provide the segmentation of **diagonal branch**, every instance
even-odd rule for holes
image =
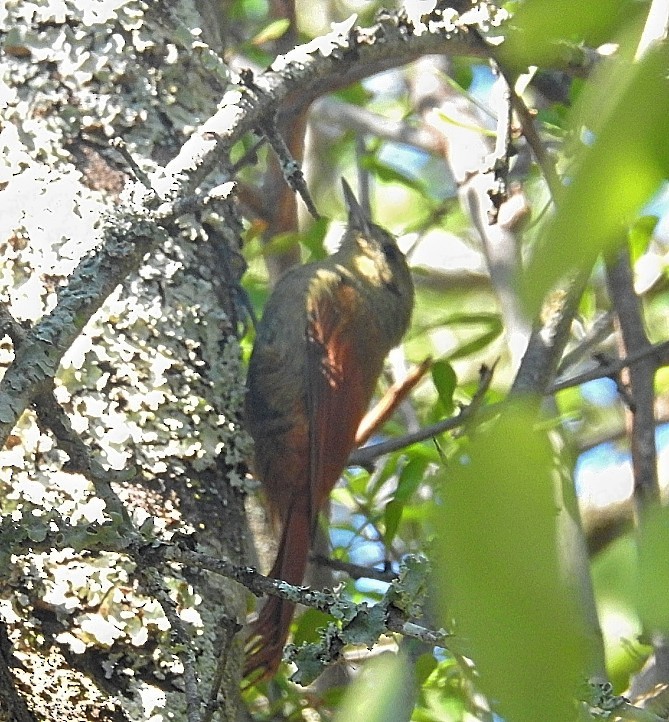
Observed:
[[[469,405],[460,409],[459,413],[455,416],[444,419],[430,426],[422,428],[401,437],[395,438],[355,450],[349,457],[348,464],[366,467],[379,457],[383,455],[398,451],[411,445],[434,437],[442,433],[462,427],[475,417],[484,401],[486,393],[491,383],[495,367],[494,363],[492,367],[482,366],[479,373],[480,374],[479,385]]]

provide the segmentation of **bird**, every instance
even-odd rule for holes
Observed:
[[[259,480],[272,523],[281,530],[278,552],[269,576],[297,585],[302,584],[318,518],[355,445],[356,431],[368,408],[388,352],[400,343],[410,323],[414,302],[414,287],[409,266],[392,233],[373,223],[358,202],[349,185],[342,178],[343,192],[348,212],[347,227],[337,251],[325,259],[295,267],[279,279],[266,304],[249,362],[245,403],[245,424],[254,442],[252,469]],[[295,605],[272,595],[261,608],[247,639],[244,678],[258,681],[273,676],[280,664]]]

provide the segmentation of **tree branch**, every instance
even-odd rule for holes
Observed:
[[[436,53],[485,57],[490,53],[485,43],[463,23],[458,20],[457,13],[441,15],[437,10],[433,16],[425,17],[431,27],[417,28],[399,13],[386,15],[376,24],[368,28],[355,27],[348,20],[335,26],[332,32],[276,58],[268,70],[253,79],[254,89],[241,85],[225,94],[219,111],[202,125],[188,140],[177,157],[166,166],[161,185],[175,194],[189,193],[224,159],[232,145],[257,126],[272,104],[282,114],[289,116],[322,95],[341,89],[370,75],[405,64],[423,55]]]
[[[480,408],[492,380],[495,364],[491,367],[483,366],[480,370],[479,386],[472,400],[468,406],[461,408],[457,416],[451,417],[403,436],[361,448],[352,452],[348,462],[348,466],[367,466],[380,456],[400,450],[414,444],[434,437],[446,431],[461,427],[471,420]]]
[[[609,292],[619,320],[624,350],[626,354],[645,352],[636,363],[630,366],[626,374],[633,404],[629,411],[629,424],[634,482],[634,498],[638,516],[649,506],[657,503],[661,497],[657,473],[657,457],[655,441],[654,378],[657,367],[655,348],[650,342],[646,333],[640,301],[634,290],[633,273],[629,251],[625,245],[618,253],[615,259],[607,260],[607,276]]]
[[[574,376],[558,380],[549,386],[547,390],[547,394],[553,394],[565,389],[580,385],[596,379],[613,377],[625,368],[630,368],[643,361],[650,361],[655,369],[669,364],[669,340],[655,345],[649,344],[620,359]]]
[[[316,121],[334,125],[343,128],[352,130],[359,134],[369,134],[393,142],[412,146],[429,153],[436,154],[440,152],[441,148],[434,135],[423,127],[414,127],[407,122],[393,120],[371,111],[364,107],[353,105],[331,97],[327,97],[318,101],[312,108]]]
[[[351,579],[370,579],[382,582],[391,582],[396,578],[396,574],[392,571],[380,570],[373,567],[359,565],[324,556],[319,554],[312,554],[309,559],[315,563],[337,571],[345,572]]]
[[[246,587],[256,596],[270,595],[333,615],[337,618],[342,618],[343,610],[352,615],[361,607],[331,591],[317,591],[305,586],[297,586],[261,574],[253,567],[240,567],[227,560],[212,557],[203,553],[190,550],[181,545],[170,544],[144,550],[142,554],[156,555],[163,560],[174,562],[206,570],[234,580]],[[386,620],[386,629],[439,646],[445,647],[448,635],[444,632],[431,630],[404,617],[395,616]]]

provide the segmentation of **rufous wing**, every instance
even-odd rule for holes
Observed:
[[[360,357],[359,323],[361,302],[357,290],[349,284],[342,282],[313,298],[309,312],[307,367],[307,409],[310,422],[310,501],[312,529],[316,522],[318,514],[343,470],[354,444],[357,428],[368,406],[379,370],[370,367],[368,360]]]

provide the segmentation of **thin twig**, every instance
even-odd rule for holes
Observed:
[[[213,716],[220,707],[219,696],[220,689],[222,685],[229,658],[229,654],[235,635],[243,628],[235,620],[226,616],[220,621],[218,626],[219,632],[217,643],[220,647],[217,656],[217,666],[212,678],[210,692],[205,707],[202,722],[211,722]],[[225,715],[225,719],[231,719],[230,715]]]
[[[622,358],[599,367],[562,380],[559,379],[548,387],[547,394],[553,394],[559,391],[586,383],[590,381],[603,378],[612,377],[627,367],[631,367],[639,362],[651,358],[656,368],[669,365],[669,340],[639,349]]]
[[[512,110],[511,95],[512,91],[506,79],[502,77],[505,85],[502,106],[497,115],[497,128],[492,170],[494,180],[488,192],[493,207],[488,211],[488,220],[490,225],[497,224],[500,208],[508,198],[508,185],[509,165],[511,150]]]
[[[440,152],[441,148],[434,135],[422,126],[416,127],[403,120],[397,121],[373,112],[366,108],[344,102],[329,96],[318,101],[314,104],[312,111],[315,121],[335,125],[343,129],[355,131],[358,135],[368,133],[375,137],[411,146],[429,153],[436,154]]]
[[[153,190],[149,176],[141,169],[130,152],[124,140],[119,137],[111,139],[109,142],[110,146],[117,150],[126,162],[138,181],[142,183],[147,189],[151,189]]]
[[[230,166],[229,173],[232,178],[244,167],[248,164],[255,164],[257,161],[257,153],[267,140],[265,136],[262,136],[246,151],[240,159]]]
[[[360,565],[335,559],[318,554],[310,555],[310,560],[319,565],[328,567],[334,570],[345,572],[351,579],[370,579],[382,582],[391,582],[398,577],[392,570],[380,570],[373,567]]]
[[[446,419],[403,436],[361,448],[356,450],[350,455],[348,463],[351,466],[360,466],[365,467],[380,456],[398,451],[411,445],[431,438],[443,433],[463,426],[476,414],[483,402],[486,393],[491,383],[495,365],[491,367],[483,366],[480,371],[479,386],[469,405],[460,409],[457,416]]]
[[[606,312],[595,320],[585,337],[581,339],[575,347],[563,356],[559,365],[557,372],[558,376],[562,375],[569,367],[574,365],[591,349],[599,345],[613,333],[613,314],[610,312]]]
[[[311,196],[303,173],[298,162],[293,157],[288,146],[283,138],[277,130],[274,115],[270,120],[264,120],[259,126],[276,155],[279,161],[285,179],[292,190],[299,194],[312,217],[316,220],[320,220],[320,215]]]
[[[536,129],[533,117],[523,99],[516,93],[514,85],[509,75],[502,66],[498,65],[499,71],[506,81],[509,89],[511,104],[519,120],[523,135],[531,149],[543,174],[554,202],[559,200],[562,188],[562,184],[555,168],[555,163],[548,153]]]
[[[420,364],[412,369],[405,377],[388,388],[382,399],[364,416],[357,430],[355,442],[358,446],[363,445],[388,419],[429,370],[432,365],[432,358],[427,358]]]

